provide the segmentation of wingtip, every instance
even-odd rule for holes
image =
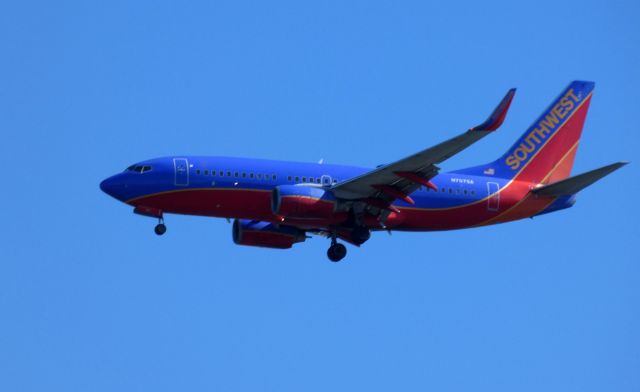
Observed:
[[[487,120],[483,123],[475,127],[470,128],[470,131],[493,131],[499,128],[505,120],[508,110],[515,95],[516,88],[510,88],[507,92],[501,101],[491,114]]]

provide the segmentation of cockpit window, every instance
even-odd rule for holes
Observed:
[[[152,170],[152,166],[146,165],[131,165],[125,170],[128,171],[142,173],[147,172]]]

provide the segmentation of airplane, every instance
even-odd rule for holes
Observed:
[[[486,121],[446,141],[389,164],[368,168],[320,163],[309,163],[213,156],[171,156],[142,161],[101,182],[100,187],[107,194],[133,207],[134,213],[158,219],[154,232],[160,236],[166,232],[164,214],[183,214],[234,219],[231,236],[236,244],[272,248],[286,249],[309,238],[308,234],[318,234],[331,240],[326,256],[335,263],[346,257],[347,249],[339,240],[358,246],[369,240],[373,231],[434,231],[477,227],[507,222],[558,211],[573,206],[578,192],[628,163],[621,161],[578,175],[570,176],[595,83],[586,81],[573,81],[502,156],[495,161],[465,169],[443,172],[438,165],[499,128],[503,123],[516,91],[511,88]]]

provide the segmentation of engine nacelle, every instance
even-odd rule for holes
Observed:
[[[329,217],[335,213],[337,209],[337,202],[335,197],[332,192],[320,187],[288,185],[278,186],[272,191],[271,205],[273,214],[286,217],[325,218]]]
[[[255,246],[273,248],[284,249],[291,248],[293,244],[306,241],[305,232],[293,227],[281,225],[277,226],[269,222],[236,219],[233,224],[232,233],[233,241],[239,245]]]

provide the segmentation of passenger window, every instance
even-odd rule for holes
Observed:
[[[253,179],[254,177],[254,173],[250,173],[250,178]]]
[[[204,175],[207,176],[209,175],[209,170],[207,169],[205,170],[204,171]]]
[[[321,184],[321,178],[317,178],[317,181],[315,181],[319,184]]]
[[[288,181],[292,181],[292,176],[289,176],[287,177]]]
[[[238,178],[239,176],[239,172],[235,172],[234,175],[234,177]]]
[[[197,169],[196,172],[197,175],[200,175],[200,169]]]
[[[306,182],[306,177],[303,176],[302,178],[302,182]]]
[[[224,172],[222,170],[220,171],[219,172],[219,176],[224,176]]]
[[[230,177],[232,176],[232,173],[229,171],[227,171],[227,176]]]
[[[259,174],[258,172],[257,177],[259,181],[262,177],[262,174],[260,173]]]
[[[295,182],[299,182],[300,178],[299,180],[299,176],[296,176],[295,178]]]
[[[246,172],[243,172],[242,175],[243,178],[246,178]]]
[[[467,195],[468,193],[466,189],[463,191],[464,195]]]
[[[273,176],[272,174],[272,179],[275,181],[277,178],[278,177],[274,174]]]

